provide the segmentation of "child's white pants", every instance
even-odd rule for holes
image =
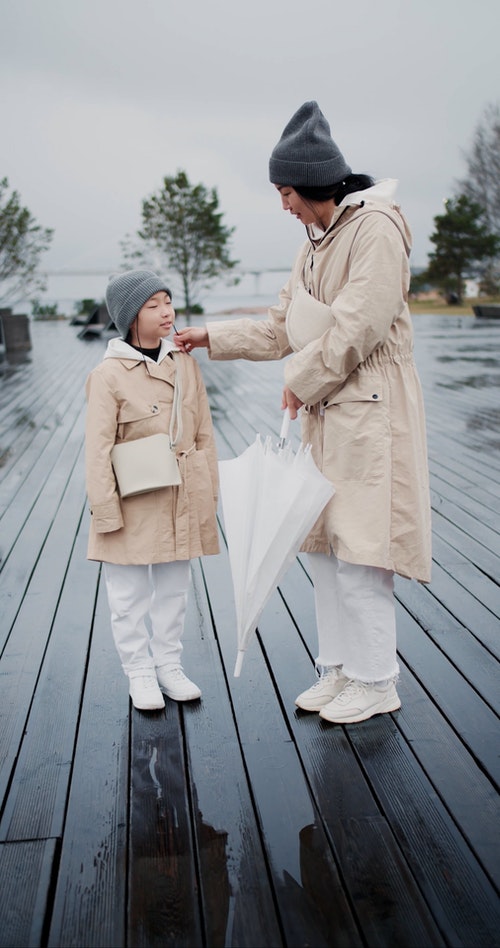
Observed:
[[[103,567],[111,618],[113,637],[125,674],[132,677],[154,674],[155,667],[167,664],[177,665],[181,664],[182,640],[190,579],[190,560],[146,565],[123,565],[104,563]]]
[[[352,564],[339,560],[333,555],[314,553],[308,556],[314,585],[319,653],[316,662],[317,666],[341,666],[345,677],[367,682],[383,681],[397,676],[399,669],[396,653],[396,629],[393,572],[381,568]]]

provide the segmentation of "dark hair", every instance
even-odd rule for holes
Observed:
[[[374,185],[375,181],[372,177],[364,174],[349,174],[342,181],[332,185],[326,186],[298,186],[294,187],[295,191],[308,202],[324,202],[333,199],[338,206],[345,196],[360,190],[364,190]]]

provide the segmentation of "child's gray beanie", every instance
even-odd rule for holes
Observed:
[[[123,339],[126,339],[130,327],[142,307],[151,296],[158,292],[163,291],[171,295],[170,291],[163,280],[150,270],[140,269],[135,269],[111,276],[106,291],[106,304],[110,316]]]
[[[351,171],[337,145],[332,139],[328,122],[315,101],[310,101],[303,104],[290,119],[272,153],[269,164],[269,176],[272,183],[280,185],[313,187],[334,185],[341,182]]]

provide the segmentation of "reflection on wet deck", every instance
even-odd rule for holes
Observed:
[[[401,710],[358,725],[334,727],[296,709],[293,698],[311,679],[315,642],[312,591],[305,558],[298,558],[266,609],[238,680],[233,677],[235,654],[234,608],[226,553],[195,562],[183,662],[203,690],[203,701],[180,707],[167,699],[165,711],[146,715],[132,710],[112,642],[99,568],[85,559],[87,526],[83,464],[84,378],[102,354],[105,340],[81,341],[67,324],[34,323],[32,353],[0,369],[0,600],[1,606],[0,815],[0,946],[111,946],[416,946],[500,945],[498,758],[500,619],[500,439],[499,435],[500,323],[489,320],[419,316],[415,318],[417,359],[426,398],[432,492],[434,568],[430,587],[397,580]],[[279,436],[282,365],[210,362],[201,354],[222,458],[237,455],[260,431]]]

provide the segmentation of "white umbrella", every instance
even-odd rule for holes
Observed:
[[[307,535],[334,492],[334,486],[316,467],[309,447],[300,446],[295,455],[286,439],[290,415],[286,410],[277,450],[273,448],[271,438],[257,435],[255,442],[236,458],[219,462],[221,498],[235,600],[238,641],[238,651],[234,674],[239,677],[245,651],[267,601],[296,556]]]

